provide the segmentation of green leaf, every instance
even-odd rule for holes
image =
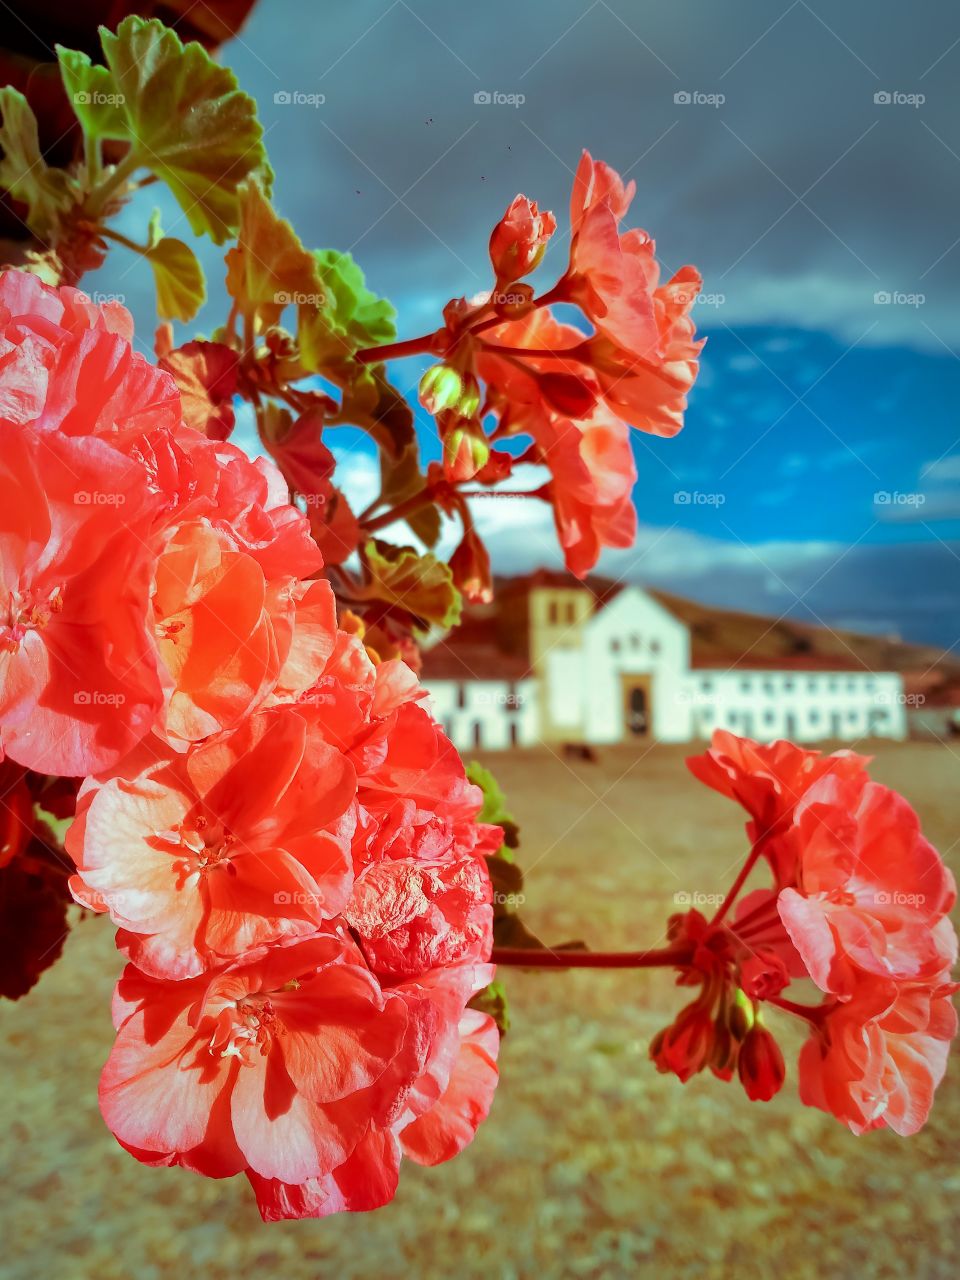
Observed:
[[[508,912],[494,919],[493,931],[494,937],[494,946],[501,947],[532,949],[543,949],[545,944],[525,926],[519,915],[513,912]]]
[[[382,499],[387,506],[392,507],[411,498],[426,487],[426,479],[420,470],[418,445],[413,439],[402,451],[398,459],[386,448],[380,447],[381,491]],[[440,512],[435,504],[429,503],[405,517],[406,522],[421,541],[428,547],[433,547],[439,538],[441,527]]]
[[[388,301],[379,297],[366,287],[364,274],[349,253],[340,253],[334,250],[318,250],[314,255],[320,279],[324,287],[324,305],[318,306],[304,305],[299,310],[298,337],[302,360],[308,370],[318,372],[349,359],[359,349],[391,341],[396,337],[396,311]]]
[[[325,295],[313,255],[304,248],[289,222],[276,213],[256,180],[250,180],[240,191],[240,220],[237,245],[227,252],[227,289],[244,313],[257,314],[266,328],[275,323],[286,306],[293,303],[312,300],[313,305],[321,305]]]
[[[161,319],[188,322],[195,316],[206,299],[205,278],[200,264],[192,249],[180,239],[162,236],[157,214],[152,219],[146,256],[153,270],[157,292],[157,310]]]
[[[509,1030],[510,1024],[509,1009],[505,985],[500,980],[494,980],[474,996],[468,1003],[468,1007],[487,1014],[493,1018],[501,1034],[505,1034]]]
[[[236,231],[239,215],[237,190],[243,181],[258,170],[269,172],[254,100],[239,90],[234,73],[216,64],[196,41],[184,46],[177,35],[156,18],[148,21],[132,15],[120,24],[115,34],[100,28],[104,54],[115,90],[121,97],[118,116],[97,119],[105,137],[130,140],[135,158],[169,186],[196,234],[208,234],[220,245]]]
[[[120,100],[121,96],[108,68],[93,63],[87,54],[55,45],[64,89],[85,134],[91,139],[106,138],[126,138],[125,122]]]
[[[386,450],[393,458],[400,460],[403,454],[416,441],[413,412],[405,397],[387,381],[382,365],[347,368],[340,415],[341,421],[352,423],[367,431],[382,450]]]
[[[487,864],[494,891],[495,916],[498,908],[502,908],[501,914],[512,911],[522,903],[523,895],[523,872],[515,861],[496,854],[487,857]]]
[[[504,821],[515,822],[513,816],[507,811],[505,795],[491,771],[475,760],[467,766],[466,773],[469,780],[481,788],[484,798],[483,806],[478,816],[478,822],[499,824]]]
[[[491,772],[475,760],[469,764],[466,771],[468,779],[482,789],[484,796],[484,804],[478,816],[478,821],[501,826],[504,832],[504,845],[496,856],[512,862],[511,850],[519,847],[519,831],[515,818],[507,809],[504,793]]]
[[[446,628],[456,625],[460,618],[462,599],[453,582],[449,566],[430,553],[420,554],[410,547],[395,547],[377,540],[371,540],[365,545],[363,557],[369,580],[362,589],[361,598],[381,600],[408,612],[425,628],[431,625]]]
[[[388,301],[378,296],[366,287],[364,273],[349,253],[328,249],[315,252],[321,278],[327,287],[334,322],[338,329],[356,341],[355,346],[370,346],[391,341],[396,337],[396,311]]]
[[[40,150],[37,121],[24,95],[10,86],[0,87],[0,113],[2,117],[0,128],[0,147],[3,153],[0,163],[0,184],[13,198],[27,205],[27,226],[41,239],[50,238],[57,227],[60,215],[76,201],[76,190],[64,170],[48,166]]]

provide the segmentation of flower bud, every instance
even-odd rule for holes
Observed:
[[[714,1034],[714,1040],[710,1056],[710,1068],[715,1076],[722,1080],[727,1081],[731,1080],[737,1063],[738,1044],[727,1025],[719,1020],[715,1023]]]
[[[493,599],[493,588],[490,558],[486,548],[472,527],[466,530],[463,538],[451,557],[449,563],[454,583],[470,603],[490,603]]]
[[[761,948],[744,960],[740,966],[740,984],[744,991],[755,1000],[763,1000],[778,996],[788,984],[790,980],[786,966],[782,958],[770,948]]]
[[[476,378],[471,372],[461,370],[451,365],[440,363],[428,369],[421,378],[418,391],[421,404],[433,415],[451,411],[459,417],[469,418],[476,414],[480,404],[480,389]]]
[[[473,479],[479,470],[484,467],[490,456],[490,445],[479,424],[468,419],[460,419],[452,429],[444,432],[443,439],[444,448],[443,463],[445,478],[455,484]]]
[[[732,1033],[741,1042],[749,1032],[755,1021],[755,1014],[752,1000],[748,998],[742,990],[738,990],[732,1003],[728,1015],[728,1024]]]
[[[556,229],[556,220],[550,211],[540,212],[536,203],[519,194],[513,201],[491,235],[489,249],[494,270],[499,281],[514,281],[527,274],[538,266],[543,256],[547,241]]]
[[[673,1024],[657,1035],[651,1043],[649,1053],[658,1070],[663,1073],[673,1073],[684,1083],[700,1071],[709,1061],[713,1050],[715,1029],[713,1017],[703,1001],[696,1001],[682,1009]]]
[[[785,1066],[782,1053],[773,1036],[761,1023],[757,1022],[752,1027],[741,1044],[738,1062],[739,1077],[747,1095],[752,1100],[768,1101],[781,1089],[785,1078]]]

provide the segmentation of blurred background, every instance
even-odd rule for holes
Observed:
[[[398,309],[401,337],[435,328],[446,299],[489,288],[488,232],[518,190],[556,212],[561,227],[537,278],[547,284],[563,270],[570,182],[584,146],[638,184],[629,221],[654,233],[665,274],[690,261],[705,275],[696,321],[709,340],[683,434],[671,442],[634,435],[641,528],[636,548],[603,556],[601,573],[722,608],[953,651],[960,647],[959,199],[960,195],[960,9],[941,0],[907,8],[890,0],[740,0],[736,5],[694,0],[490,0],[474,6],[434,0],[364,0],[318,5],[262,0],[220,53],[260,104],[280,207],[308,245],[348,249]],[[441,1170],[405,1169],[396,1203],[369,1218],[261,1227],[247,1187],[141,1168],[115,1145],[96,1113],[96,1079],[111,1039],[107,1000],[119,966],[107,926],[89,920],[71,934],[66,955],[25,1002],[0,1010],[0,1125],[7,1155],[0,1276],[158,1280],[179,1275],[392,1276],[911,1277],[942,1280],[956,1276],[959,1087],[952,1067],[924,1133],[906,1142],[884,1133],[856,1140],[833,1120],[798,1105],[794,1078],[770,1105],[748,1104],[736,1085],[659,1078],[646,1060],[646,1044],[677,1004],[668,974],[510,974],[514,1026],[503,1045],[503,1079],[491,1118],[467,1154]],[[635,947],[658,935],[678,893],[717,893],[743,845],[739,814],[687,777],[681,748],[648,743],[605,749],[596,763],[566,761],[544,746],[489,758],[523,827],[529,921],[540,932]],[[956,868],[958,752],[947,737],[878,746],[877,778],[902,790]],[[498,571],[517,574],[560,563],[548,508],[502,500],[484,530]],[[49,57],[53,41],[94,48],[93,18],[115,24],[123,5],[73,5],[43,25],[30,5],[0,3],[15,56]],[[118,249],[87,288],[123,297],[150,349],[154,290],[146,265]],[[185,36],[229,37],[223,3],[183,0],[160,10]],[[348,494],[376,486],[375,456],[348,432],[335,447]],[[182,213],[153,188],[125,212],[118,229],[140,239],[155,200],[169,235],[185,235]],[[201,244],[212,299],[189,334],[208,332],[224,317],[221,250]],[[408,360],[392,376],[412,393],[424,365]],[[424,454],[439,453],[423,421]]]

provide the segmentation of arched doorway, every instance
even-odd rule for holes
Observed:
[[[627,741],[650,738],[652,732],[651,676],[647,675],[623,675],[623,737]]]

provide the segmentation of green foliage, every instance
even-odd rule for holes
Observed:
[[[90,139],[125,138],[125,118],[119,102],[120,95],[109,68],[93,63],[87,54],[57,45],[56,50],[65,91],[85,135]]]
[[[301,298],[323,299],[323,287],[318,275],[314,258],[304,247],[289,222],[276,214],[258,181],[250,180],[240,190],[240,223],[236,246],[227,252],[227,289],[238,305],[242,313],[258,317],[265,327],[275,324],[285,307]]]
[[[519,846],[519,831],[513,815],[507,810],[505,795],[491,772],[477,761],[469,763],[466,771],[468,779],[481,788],[484,796],[484,804],[478,817],[481,822],[496,824],[503,828],[505,848],[500,851],[500,856],[510,860],[511,856],[509,850]]]
[[[239,218],[238,189],[245,179],[259,170],[269,182],[269,172],[254,100],[240,90],[233,72],[216,64],[198,43],[183,44],[177,35],[156,18],[148,21],[131,15],[113,32],[100,28],[108,80],[101,71],[85,73],[76,60],[67,60],[67,76],[115,97],[117,110],[96,112],[91,120],[97,136],[130,142],[131,154],[124,167],[131,170],[135,165],[147,168],[168,185],[196,234],[207,234],[220,245],[237,229]],[[82,110],[89,104],[74,104]]]
[[[301,362],[307,372],[322,372],[342,383],[365,382],[368,397],[376,375],[365,367],[353,364],[353,355],[357,350],[390,341],[396,336],[395,310],[391,304],[368,289],[361,269],[349,254],[330,249],[316,251],[313,256],[322,288],[322,302],[318,305],[308,302],[299,307],[297,332]]]
[[[27,226],[41,239],[51,238],[57,227],[62,213],[75,202],[76,189],[64,171],[48,166],[40,151],[37,121],[24,95],[8,85],[0,89],[0,112],[2,119],[0,130],[0,144],[3,154],[0,164],[0,185],[16,199],[27,205]]]
[[[181,240],[163,235],[159,221],[159,214],[156,210],[150,224],[150,232],[145,255],[153,270],[157,292],[157,311],[161,319],[188,322],[195,316],[206,299],[206,286],[203,271],[193,250]]]
[[[418,444],[412,439],[397,458],[385,447],[380,447],[381,489],[381,499],[385,505],[392,507],[411,499],[425,488],[426,480],[420,469]],[[405,517],[407,524],[428,548],[435,545],[441,532],[441,519],[439,510],[434,503],[426,503]]]
[[[493,1018],[501,1034],[505,1034],[509,1030],[510,1024],[509,1009],[506,990],[502,982],[498,980],[494,981],[477,993],[471,1000],[468,1007],[487,1014]]]
[[[462,598],[454,585],[450,568],[430,553],[421,555],[410,547],[398,547],[376,540],[369,540],[364,549],[363,558],[368,577],[360,598],[381,601],[409,613],[423,629],[433,626],[448,628],[457,624],[460,618]]]

